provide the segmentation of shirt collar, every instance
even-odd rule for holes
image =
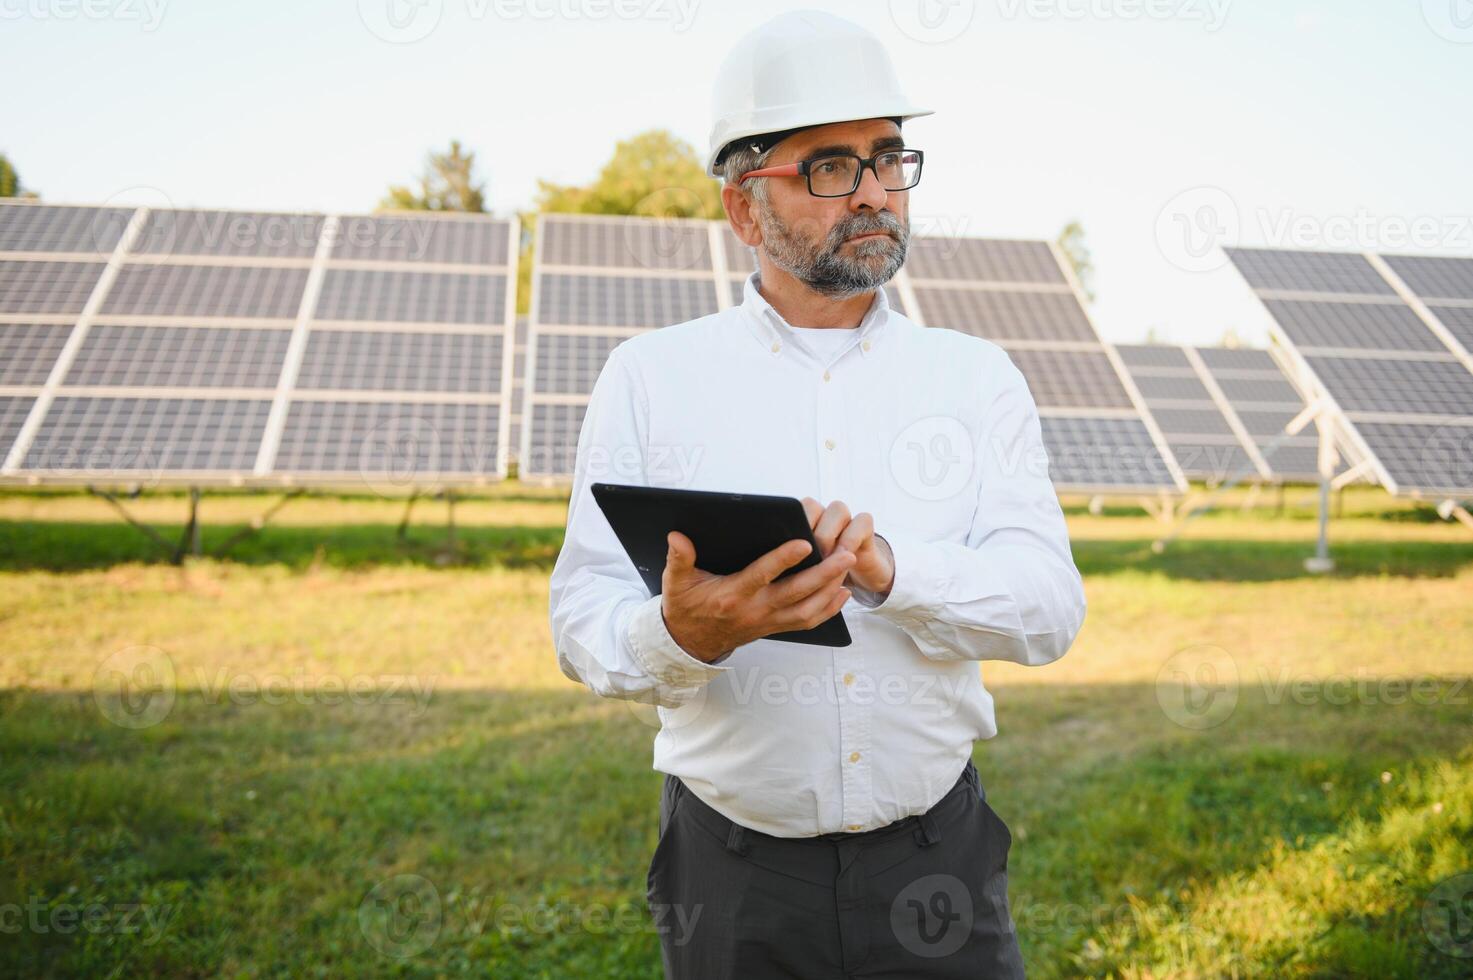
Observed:
[[[772,355],[777,356],[787,349],[795,336],[792,332],[792,328],[759,292],[760,273],[755,271],[744,282],[740,310],[750,332]],[[857,327],[860,352],[867,358],[875,353],[878,341],[883,334],[883,328],[889,321],[892,311],[886,290],[882,287],[877,290],[873,303]]]

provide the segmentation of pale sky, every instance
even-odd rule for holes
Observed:
[[[1473,86],[1473,0],[870,0],[806,4],[856,19],[886,40],[911,99],[937,111],[906,126],[907,142],[927,151],[925,177],[911,198],[918,231],[1051,239],[1071,218],[1082,221],[1097,265],[1095,317],[1107,339],[1214,343],[1231,327],[1255,344],[1264,341],[1263,315],[1215,245],[1234,244],[1473,254],[1473,133],[1468,106]],[[711,75],[733,39],[790,4],[693,0],[0,0],[0,143],[29,187],[52,201],[359,212],[372,210],[389,183],[407,183],[421,170],[425,152],[457,138],[476,151],[492,209],[502,214],[531,205],[537,179],[591,181],[619,138],[666,127],[705,153]]]

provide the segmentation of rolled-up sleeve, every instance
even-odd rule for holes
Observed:
[[[648,408],[642,385],[624,350],[617,346],[596,380],[578,438],[565,537],[550,577],[549,618],[561,672],[604,697],[677,707],[695,696],[700,687],[732,666],[721,661],[710,665],[687,653],[672,637],[663,616],[661,596],[651,595],[590,491],[593,481],[647,485],[645,461]]]
[[[1043,665],[1064,656],[1082,627],[1086,604],[1081,577],[1072,558],[1063,512],[1050,479],[1038,412],[1023,375],[1000,350],[998,363],[987,375],[993,395],[983,415],[983,436],[974,449],[980,478],[976,506],[965,542],[927,540],[902,530],[877,527],[875,533],[889,545],[894,559],[894,579],[889,593],[880,602],[874,594],[857,596],[861,604],[906,631],[924,655],[934,660],[1005,660],[1027,665]]]

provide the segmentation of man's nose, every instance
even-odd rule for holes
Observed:
[[[877,211],[884,207],[888,199],[888,193],[883,187],[871,167],[865,167],[861,173],[859,185],[849,197],[849,210],[856,210],[861,207],[867,207]]]

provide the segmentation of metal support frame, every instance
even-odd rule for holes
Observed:
[[[128,523],[167,553],[172,564],[181,565],[186,554],[196,557],[203,557],[202,532],[199,516],[200,488],[193,486],[189,487],[189,514],[178,541],[172,543],[154,528],[131,515],[116,494],[93,485],[87,485],[86,490],[110,503]],[[245,528],[238,531],[214,550],[211,557],[221,558],[240,541],[260,531],[273,516],[290,501],[306,493],[305,488],[299,488],[288,493],[264,512],[250,521]]]
[[[1311,420],[1321,429],[1321,468],[1323,474],[1326,446],[1332,455],[1329,472],[1332,473],[1338,457],[1333,441],[1333,427],[1326,415],[1324,403],[1316,401],[1310,404],[1285,426],[1284,430],[1259,449],[1262,460],[1267,461],[1286,440],[1297,435]],[[1152,542],[1151,549],[1154,554],[1161,554],[1197,516],[1210,510],[1216,500],[1245,480],[1259,476],[1257,465],[1249,465],[1214,488],[1198,501],[1184,502],[1174,527],[1166,534]],[[1322,477],[1322,498],[1327,500],[1328,477]],[[1279,508],[1282,513],[1284,486],[1279,482]],[[1321,535],[1323,540],[1325,533],[1322,526]],[[1322,525],[1325,513],[1322,508]]]

